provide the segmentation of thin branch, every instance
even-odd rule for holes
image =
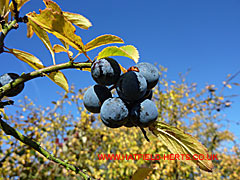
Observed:
[[[55,157],[50,153],[46,150],[41,147],[39,143],[25,136],[18,131],[16,130],[1,119],[1,114],[0,117],[0,128],[8,135],[10,135],[14,137],[25,144],[29,146],[41,154],[48,159],[61,165],[68,169],[73,171],[82,176],[85,180],[90,179],[91,179],[88,175],[84,174],[79,168],[64,161],[60,159]]]
[[[31,72],[32,73],[23,74],[18,78],[14,81],[8,84],[7,84],[0,88],[0,98],[1,100],[3,96],[13,88],[23,83],[35,78],[40,77],[44,75],[49,73],[58,71],[59,70],[66,69],[79,68],[77,69],[87,68],[91,68],[91,63],[86,63],[80,62],[76,63],[69,61],[70,62],[54,65],[50,66]]]
[[[226,81],[220,92],[220,97],[222,95],[224,88],[228,85],[230,81],[240,74],[240,71],[239,71],[234,74],[228,79]]]
[[[3,52],[4,40],[6,36],[10,30],[15,29],[15,28],[17,24],[17,20],[15,20],[11,21],[9,24],[5,24],[2,30],[2,32],[0,36],[0,53],[1,53]]]

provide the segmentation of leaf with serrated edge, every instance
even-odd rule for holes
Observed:
[[[125,46],[118,47],[123,50],[133,57],[133,58],[136,64],[137,63],[138,63],[139,56],[139,52],[138,51],[134,46],[130,45],[127,45]]]
[[[161,142],[165,144],[170,151],[174,154],[189,154],[189,155],[192,160],[182,159],[182,157],[179,158],[184,161],[184,162],[192,165],[193,163],[195,164],[201,169],[205,171],[212,172],[213,166],[212,161],[210,160],[200,160],[198,159],[194,160],[193,157],[196,153],[198,155],[202,154],[206,158],[208,154],[207,155],[207,150],[197,139],[190,135],[185,133],[181,130],[175,127],[166,124],[161,122],[156,122],[150,126],[149,129],[156,136],[161,140]]]
[[[39,59],[33,55],[29,53],[15,49],[7,49],[10,51],[5,51],[12,54],[20,60],[28,64],[34,69],[36,70],[41,69],[45,67]],[[66,78],[62,72],[58,71],[57,72],[49,73],[51,74],[47,75],[50,79],[65,90],[68,91],[69,86],[68,85]]]
[[[86,44],[85,47],[86,51],[89,51],[103,45],[111,44],[116,43],[124,43],[124,41],[119,37],[114,35],[106,34],[107,35],[103,35],[99,36]]]
[[[60,7],[57,3],[50,0],[43,0],[44,3],[46,7],[52,9],[53,11],[57,11],[57,12],[61,13],[62,11]]]
[[[46,10],[42,10],[40,14],[32,13],[28,13],[27,15],[29,19],[30,19],[37,24],[46,31],[53,34],[54,35],[58,38],[64,41],[71,46],[76,49],[80,51],[85,51],[84,48],[81,37],[76,35],[75,32],[76,29],[75,28],[62,14],[55,11],[54,13],[51,9],[44,9]]]
[[[55,65],[56,64],[55,60],[55,56],[54,52],[52,48],[52,46],[47,33],[45,32],[47,31],[45,31],[34,22],[30,20],[29,21],[29,22],[31,25],[33,29],[33,30],[35,33],[43,43],[45,46],[49,51],[51,55],[53,60],[53,64]]]
[[[82,29],[86,29],[86,30],[93,25],[92,24],[86,17],[85,17],[79,14],[67,12],[63,12],[64,17],[68,19],[67,20],[74,24],[80,28]]]
[[[137,171],[133,174],[132,179],[133,180],[144,180],[148,175],[149,177],[149,175],[153,170],[153,168],[145,167],[141,167],[137,169]]]
[[[100,52],[99,53],[97,57],[97,59],[100,59],[112,56],[122,56],[127,57],[133,60],[134,60],[135,63],[139,62],[138,61],[139,56],[134,56],[137,54],[132,50],[133,48],[137,49],[133,46],[129,45],[129,47],[125,49],[120,47],[114,46],[107,47],[105,48]],[[131,48],[131,52],[130,50]],[[132,53],[133,52],[135,53]]]

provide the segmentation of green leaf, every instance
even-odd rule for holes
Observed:
[[[71,46],[76,49],[80,51],[85,51],[82,41],[81,37],[76,35],[75,32],[76,29],[75,28],[61,13],[54,11],[53,13],[52,9],[45,9],[40,12],[40,14],[33,13],[29,13],[27,14],[28,18],[34,22],[46,31],[53,34],[54,35],[58,38],[64,41]]]
[[[14,49],[7,49],[10,51],[7,51],[7,52],[12,54],[20,60],[30,65],[33,69],[37,70],[45,67],[43,65],[42,63],[38,58],[31,54],[20,50]]]
[[[100,51],[97,57],[97,59],[101,59],[106,57],[115,56],[122,56],[127,57],[133,60],[134,60],[135,63],[137,63],[139,58],[139,54],[137,50],[134,46],[130,45],[126,45],[128,46],[116,47],[118,46],[112,46],[104,48],[101,52]]]
[[[121,38],[114,35],[106,34],[107,35],[102,35],[94,39],[86,44],[85,47],[86,51],[89,51],[100,46],[114,43],[124,43],[124,42]]]
[[[51,55],[53,60],[53,64],[56,64],[55,59],[55,55],[50,41],[47,33],[45,32],[47,31],[45,31],[34,22],[30,20],[29,19],[29,23],[30,23],[32,28],[35,33],[43,43],[45,46],[49,51]]]
[[[91,22],[85,17],[79,14],[67,12],[63,12],[63,15],[66,19],[67,17],[67,20],[79,27],[83,29],[87,29],[86,30],[90,27],[92,26]]]
[[[20,60],[30,65],[33,69],[37,70],[40,69],[45,68],[45,67],[39,59],[33,55],[29,53],[15,49],[7,49],[10,51],[7,51],[7,52],[12,54]],[[57,72],[53,72],[48,75],[47,76],[54,82],[65,90],[68,91],[69,87],[66,78],[62,72],[58,71]]]
[[[66,78],[62,72],[60,71],[56,71],[58,72],[53,72],[48,75],[47,76],[54,82],[61,87],[66,91],[68,92],[69,88],[69,86]]]
[[[132,177],[132,180],[144,180],[151,172],[152,170],[153,172],[153,168],[143,167],[142,167],[138,168],[138,169],[134,174]]]
[[[212,161],[210,160],[205,160],[206,157],[207,159],[208,153],[207,155],[207,150],[197,139],[177,128],[161,122],[157,122],[155,123],[149,127],[150,131],[161,140],[161,141],[173,154],[177,154],[182,155],[180,154],[189,155],[191,159],[192,160],[187,160],[186,155],[182,160],[182,156],[180,159],[185,162],[192,165],[192,164],[196,164],[199,168],[205,171],[212,172],[213,166]],[[196,153],[198,155],[202,154],[205,158],[201,161],[200,159],[195,157]]]

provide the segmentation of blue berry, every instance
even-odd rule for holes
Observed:
[[[86,91],[84,95],[83,100],[84,105],[87,110],[93,113],[99,113],[100,111],[101,106],[105,100],[112,97],[112,95],[110,91],[107,87],[100,85],[95,85],[93,86],[92,86]]]
[[[134,124],[138,125],[140,127],[147,127],[152,123],[158,118],[158,111],[156,106],[154,102],[148,99],[145,100],[139,104],[134,105],[130,112],[130,116]]]
[[[149,63],[145,62],[141,63],[140,63],[134,66],[137,67],[139,71],[139,73],[143,75],[147,82],[147,89],[149,89],[149,90],[153,88],[158,82],[159,78],[159,73],[157,68],[153,65]]]
[[[120,76],[121,72],[121,70],[119,64],[114,59],[110,58],[105,58],[103,59],[97,60],[93,62],[91,69],[91,74],[93,78],[98,84],[105,85],[110,85],[115,84],[118,80]]]
[[[19,75],[15,73],[5,73],[7,74],[3,74],[1,77],[0,75],[0,87],[4,86],[5,85],[14,81],[15,79],[19,78]],[[21,84],[16,87],[10,90],[6,95],[6,96],[11,97],[18,95],[23,90],[24,86],[24,84]]]
[[[125,124],[127,121],[129,112],[128,109],[125,104],[120,98],[116,97],[112,98],[110,98],[105,101],[102,106],[100,111],[100,115],[101,119],[105,125],[112,128],[116,128],[121,126]]]
[[[118,81],[116,87],[117,92],[120,98],[130,103],[138,100],[142,98],[145,94],[147,90],[147,83],[145,79],[140,73],[133,71],[129,71],[121,76]]]

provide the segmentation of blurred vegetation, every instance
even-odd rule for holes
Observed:
[[[175,160],[146,161],[142,160],[125,160],[119,161],[115,160],[98,160],[98,154],[105,154],[109,153],[122,154],[170,154],[166,147],[156,138],[148,133],[151,142],[147,142],[139,128],[129,128],[123,127],[115,129],[111,129],[104,126],[99,119],[99,115],[89,113],[83,108],[82,100],[85,89],[76,90],[72,86],[70,92],[62,95],[62,98],[54,102],[52,106],[48,107],[37,106],[28,97],[15,104],[20,104],[19,110],[13,115],[9,115],[8,123],[19,131],[38,142],[56,156],[77,166],[91,176],[97,179],[129,179],[139,167],[153,167],[154,170],[150,173],[147,179],[157,180],[162,179],[239,179],[240,169],[240,149],[233,134],[222,126],[226,124],[223,120],[222,109],[229,107],[229,100],[225,100],[223,96],[218,96],[218,90],[212,85],[207,86],[202,90],[198,88],[196,83],[187,83],[185,75],[180,77],[178,82],[167,79],[165,68],[160,67],[161,78],[158,87],[154,89],[154,94],[153,99],[159,110],[159,121],[163,121],[180,128],[194,136],[204,144],[208,149],[210,154],[217,154],[218,160],[213,160],[214,168],[213,173],[209,173],[202,171],[198,168]],[[0,179],[57,179],[61,180],[74,179],[81,179],[81,177],[73,172],[62,167],[57,164],[50,161],[27,146],[0,131]],[[232,144],[232,148],[228,147]]]

